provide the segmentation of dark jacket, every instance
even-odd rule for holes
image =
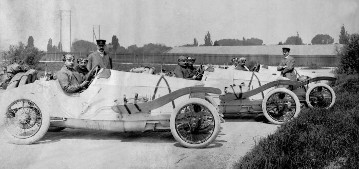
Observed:
[[[85,77],[74,69],[72,67],[72,69],[65,66],[63,66],[60,71],[57,72],[57,78],[63,90],[68,93],[73,93],[81,91],[82,89],[80,85],[85,79]]]
[[[84,76],[90,71],[86,68],[87,67],[83,68],[78,65],[75,67],[75,70]]]
[[[291,80],[295,81],[296,79],[296,75],[294,71],[295,64],[295,60],[292,56],[288,56],[287,58],[282,59],[282,60],[277,68],[278,71],[281,71],[281,75],[284,77],[289,78]],[[284,66],[286,66],[286,68],[281,68]]]
[[[110,69],[114,68],[112,66],[112,60],[110,56],[109,56],[105,51],[103,56],[102,57],[99,51],[95,51],[97,52],[94,52],[88,56],[88,61],[87,68],[89,71],[93,68],[98,65],[99,66],[102,68]]]
[[[180,78],[189,78],[189,74],[187,69],[186,68],[186,67],[178,65],[177,65],[175,69],[174,68],[174,73],[175,77]]]

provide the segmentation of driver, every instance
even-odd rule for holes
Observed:
[[[185,79],[189,78],[189,75],[187,69],[187,57],[183,56],[179,56],[178,60],[178,64],[174,70],[174,73],[175,77],[180,78],[185,78]]]
[[[187,60],[187,68],[186,68],[188,72],[189,76],[188,74],[189,78],[191,78],[197,80],[201,80],[203,72],[203,71],[199,69],[202,67],[197,68],[197,69],[193,66],[196,60],[196,59],[192,57],[188,57]]]
[[[80,91],[86,88],[86,87],[89,83],[89,81],[85,80],[88,78],[85,78],[91,74],[87,74],[85,77],[74,69],[74,60],[75,60],[74,56],[70,54],[65,54],[67,55],[63,55],[64,66],[62,67],[60,71],[57,72],[57,77],[59,81],[60,85],[65,92],[70,93],[75,93]]]
[[[239,58],[237,62],[238,62],[235,68],[236,70],[249,71],[249,69],[245,66],[246,62],[246,58],[242,57],[240,58]]]
[[[296,79],[296,75],[294,71],[294,69],[295,61],[293,57],[289,55],[290,51],[290,48],[286,47],[283,47],[282,49],[284,58],[282,60],[277,68],[277,71],[281,71],[281,76],[289,79],[295,81]]]

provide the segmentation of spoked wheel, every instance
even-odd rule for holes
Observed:
[[[5,111],[0,112],[5,112],[2,119],[5,127],[4,132],[8,139],[10,143],[21,144],[31,144],[37,141],[43,137],[49,128],[50,120],[49,113],[45,112],[41,103],[42,102],[36,102],[29,99],[18,99],[10,102],[9,106],[5,106]]]
[[[183,103],[176,107],[173,114],[171,115],[170,124],[172,134],[177,141],[182,145],[186,147],[193,148],[201,148],[205,147],[213,141],[217,136],[219,132],[220,128],[220,123],[219,116],[214,106],[208,102],[202,99],[196,98],[191,98]]]
[[[264,98],[262,104],[263,113],[268,120],[275,124],[282,124],[289,121],[298,116],[298,115],[300,111],[300,107],[301,105],[297,96],[291,91],[287,89],[283,88],[278,88],[269,92]]]
[[[320,83],[310,87],[306,93],[306,99],[307,105],[311,108],[320,108],[327,109],[333,106],[335,102],[336,98],[335,92],[334,91],[331,87],[326,84]]]

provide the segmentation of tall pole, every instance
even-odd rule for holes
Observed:
[[[62,10],[60,10],[60,42],[62,45]]]
[[[70,53],[71,51],[71,45],[72,47],[71,40],[71,9],[70,12]]]
[[[99,39],[101,39],[100,36],[100,24],[99,27]]]
[[[95,37],[94,26],[93,24],[93,43],[95,43],[95,38],[94,40]]]

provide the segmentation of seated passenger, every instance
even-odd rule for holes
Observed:
[[[191,57],[188,57],[187,60],[187,69],[189,78],[197,80],[201,80],[203,75],[204,70],[201,70],[201,67],[197,68],[197,69],[193,66],[195,62],[196,59]]]
[[[249,71],[249,69],[245,66],[246,60],[246,58],[242,57],[238,59],[238,62],[235,68],[237,70]]]
[[[295,81],[296,79],[296,75],[294,71],[295,63],[295,61],[293,57],[289,55],[290,49],[291,48],[283,47],[282,49],[284,58],[282,60],[277,68],[277,71],[281,71],[281,76],[289,79]]]
[[[74,69],[74,56],[70,54],[67,54],[63,56],[64,65],[61,69],[61,70],[57,72],[57,78],[59,81],[60,85],[65,92],[70,93],[74,93],[79,92],[84,89],[85,89],[89,82],[85,76],[81,74]],[[90,74],[86,75],[89,76],[89,75]]]
[[[76,65],[75,70],[85,76],[89,71],[87,68],[87,66],[88,60],[84,58],[78,58],[77,61],[77,67]]]
[[[180,56],[178,59],[178,64],[174,70],[174,72],[173,72],[175,76],[175,77],[180,78],[189,78],[189,75],[187,69],[187,57],[183,56]]]

